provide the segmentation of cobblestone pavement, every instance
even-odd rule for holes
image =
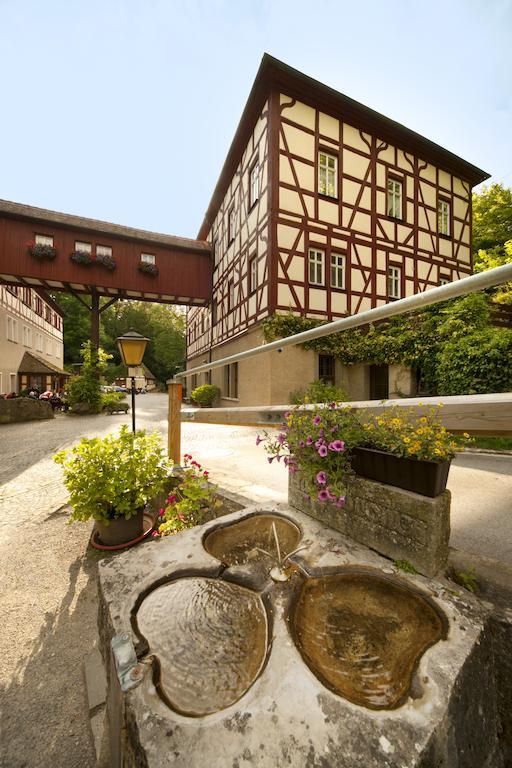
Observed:
[[[83,657],[95,645],[97,604],[94,561],[85,555],[92,526],[86,524],[66,525],[66,512],[61,509],[68,497],[61,480],[61,470],[52,460],[52,454],[83,436],[102,435],[132,421],[130,415],[72,417],[60,414],[52,421],[0,426],[0,578],[3,590],[0,612],[0,767],[7,768],[92,768],[95,763],[88,730],[88,720],[82,672]],[[452,492],[452,546],[512,564],[512,457],[466,454],[455,459],[448,484]],[[262,448],[255,445],[256,428],[186,423],[182,424],[182,448],[202,462],[219,485],[258,501],[286,501],[287,478],[284,466],[267,463]],[[137,397],[137,426],[167,431],[167,396],[155,394]]]

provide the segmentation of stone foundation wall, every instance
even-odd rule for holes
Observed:
[[[359,542],[394,560],[407,560],[422,574],[431,577],[446,567],[450,529],[450,492],[446,491],[436,498],[425,497],[411,492],[356,476],[348,481],[346,506],[341,508],[327,502],[312,502],[307,500],[297,474],[289,474],[289,504]]]
[[[7,400],[0,399],[0,424],[23,422],[34,420],[41,420],[54,418],[54,414],[51,405],[47,402],[30,398],[24,397],[22,398],[15,398]]]

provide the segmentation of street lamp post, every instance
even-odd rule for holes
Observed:
[[[129,330],[126,334],[117,338],[116,340],[124,365],[128,368],[133,368],[141,365],[147,343],[149,339],[142,336],[133,330]],[[132,423],[132,430],[135,434],[135,376],[131,376]]]

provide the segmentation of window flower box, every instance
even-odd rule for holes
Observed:
[[[154,264],[146,262],[140,262],[138,266],[139,271],[145,274],[152,276],[158,276],[159,272],[158,267]]]
[[[351,454],[351,466],[356,475],[410,491],[433,498],[443,493],[446,487],[451,461],[447,460],[441,462],[396,456],[390,453],[370,448],[354,447]]]
[[[76,250],[71,253],[70,258],[74,263],[85,266],[88,266],[92,264],[93,260],[91,253],[84,251]]]
[[[106,254],[100,254],[96,256],[96,263],[104,267],[109,271],[114,271],[116,267],[116,262],[114,258],[110,255]]]
[[[35,258],[40,261],[45,259],[52,260],[56,257],[56,250],[53,246],[45,244],[40,243],[30,242],[28,245],[29,253]]]

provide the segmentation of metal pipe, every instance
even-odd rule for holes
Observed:
[[[304,343],[340,331],[354,328],[437,303],[505,283],[512,280],[512,263],[511,263],[441,286],[375,308],[319,326],[315,328],[244,351],[176,374],[175,378],[185,377],[224,366],[263,353],[281,350],[285,347]]]
[[[134,434],[136,430],[135,421],[135,378],[133,375],[131,378],[131,392],[132,414],[132,431]]]

